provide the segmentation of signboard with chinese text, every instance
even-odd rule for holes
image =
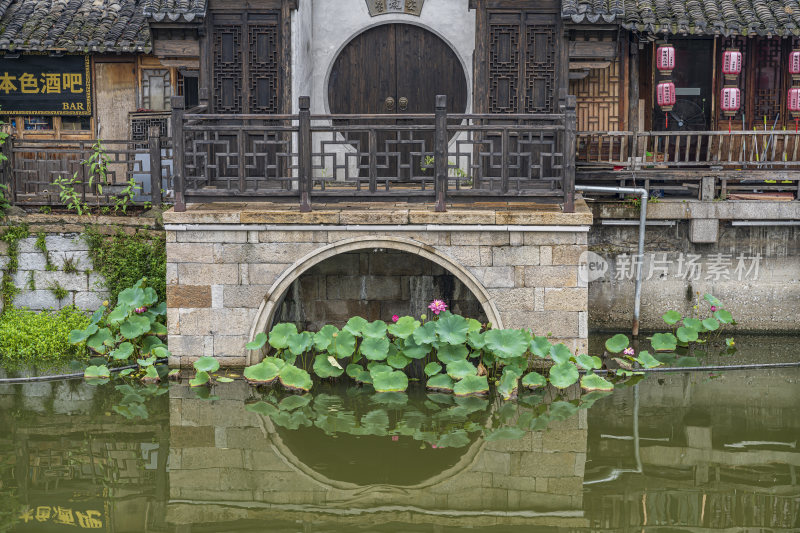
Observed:
[[[92,100],[89,55],[67,55],[55,57],[44,54],[22,54],[19,58],[10,59],[0,55],[0,114],[9,115],[51,115],[92,116]]]
[[[375,16],[392,13],[402,13],[410,15],[420,16],[424,2],[424,0],[367,0],[367,5],[371,16]]]

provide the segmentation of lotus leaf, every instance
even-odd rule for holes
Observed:
[[[465,396],[475,394],[483,394],[488,393],[489,388],[487,376],[468,375],[455,384],[454,389],[455,396]]]
[[[167,358],[171,356],[171,353],[164,344],[160,345],[155,346],[151,349],[151,353],[155,356],[162,359]]]
[[[588,391],[609,391],[614,389],[614,385],[612,383],[593,373],[588,373],[581,378],[581,388]]]
[[[287,364],[280,370],[278,378],[283,386],[290,390],[309,391],[313,385],[311,378],[308,372],[295,366]]]
[[[422,345],[426,344],[430,345],[435,343],[437,339],[436,334],[436,321],[432,321],[426,323],[418,328],[413,334],[414,341],[418,345]]]
[[[89,348],[98,353],[103,354],[107,352],[109,347],[114,345],[114,339],[111,332],[108,328],[101,328],[90,337],[87,339],[86,344]]]
[[[673,366],[680,367],[695,367],[700,366],[699,360],[695,357],[688,356],[679,357],[675,362]]]
[[[220,383],[231,383],[235,380],[234,379],[227,377],[222,376],[217,378],[216,377],[216,381]]]
[[[366,358],[372,361],[383,361],[388,357],[390,343],[389,339],[384,336],[379,338],[373,337],[365,337],[361,344],[360,351]]]
[[[129,375],[133,373],[135,370],[131,368],[127,368],[119,372],[118,376],[124,377]]]
[[[333,366],[329,360],[327,355],[323,354],[318,354],[315,358],[313,365],[314,374],[321,378],[332,378],[341,376],[345,371],[340,367]]]
[[[137,359],[137,364],[141,367],[149,367],[154,365],[156,361],[156,356],[151,356],[145,359]]]
[[[596,356],[591,356],[584,354],[580,354],[576,359],[578,366],[583,369],[587,370],[600,369],[602,366],[602,362],[600,358]]]
[[[407,357],[414,359],[421,359],[426,357],[430,352],[432,348],[430,344],[418,344],[412,335],[403,340],[402,353]]]
[[[124,360],[129,358],[133,353],[134,347],[130,342],[125,342],[120,344],[118,348],[109,354],[112,357],[116,360]]]
[[[148,310],[157,316],[162,316],[166,315],[167,311],[167,306],[166,302],[162,302],[157,305],[149,307],[151,308]]]
[[[382,372],[378,374],[373,374],[373,386],[376,392],[380,392],[405,391],[408,387],[408,378],[404,372],[396,370],[389,372]]]
[[[579,407],[572,403],[564,401],[554,401],[549,408],[549,418],[552,420],[566,420],[578,413]]]
[[[198,371],[212,372],[216,372],[220,367],[219,361],[213,357],[202,357],[193,363],[194,368]]]
[[[135,339],[149,332],[151,327],[150,321],[147,317],[141,316],[131,316],[120,324],[120,334],[125,338],[129,340]]]
[[[405,316],[400,318],[397,322],[389,325],[388,328],[388,332],[392,335],[399,338],[406,339],[411,336],[418,327],[420,327],[420,322],[409,316]]]
[[[706,294],[705,293],[704,298],[710,305],[718,307],[722,305],[719,299],[710,294]]]
[[[362,330],[362,333],[365,338],[385,338],[387,330],[387,326],[385,322],[381,320],[376,320],[364,326]]]
[[[520,330],[509,330],[511,329],[499,330],[496,329],[485,332],[486,347],[490,350],[498,357],[504,359],[519,357],[526,353],[529,348],[531,340],[527,332]]]
[[[246,349],[251,350],[259,350],[264,347],[268,339],[268,335],[263,332],[258,333],[253,341],[246,344]]]
[[[679,327],[676,332],[677,339],[683,342],[693,342],[698,340],[698,330],[688,327]]]
[[[463,359],[446,364],[446,371],[449,376],[455,380],[460,380],[468,376],[472,376],[477,375],[477,368],[470,362]]]
[[[463,345],[466,341],[466,337],[469,330],[469,325],[466,319],[458,315],[452,315],[444,316],[444,318],[440,318],[434,322],[436,325],[436,331],[440,342],[453,345]]]
[[[380,373],[388,372],[392,372],[394,369],[388,365],[376,362],[372,362],[368,364],[367,369],[372,376],[376,375]]]
[[[335,336],[338,336],[339,329],[331,325],[324,325],[314,336],[314,345],[317,351],[322,352],[328,350]]]
[[[372,384],[373,380],[372,374],[367,371],[362,369],[356,376],[352,376],[354,380],[360,383],[365,384]]]
[[[467,341],[470,347],[476,350],[482,350],[486,345],[485,333],[482,333],[474,331],[470,331],[467,336]]]
[[[85,341],[91,336],[98,331],[99,327],[95,324],[90,324],[86,329],[82,330],[72,330],[69,335],[68,340],[71,344],[77,344],[81,342]]]
[[[292,395],[285,398],[279,403],[278,408],[282,411],[291,411],[299,408],[304,407],[310,403],[311,399],[311,395],[305,394],[307,395]]]
[[[664,322],[669,325],[673,325],[680,321],[683,317],[678,311],[670,310],[662,316]]]
[[[89,366],[85,369],[84,373],[84,377],[88,379],[106,378],[110,377],[110,372],[108,368],[104,365],[99,365],[97,366]]]
[[[579,379],[579,374],[577,368],[569,362],[565,362],[551,367],[549,374],[549,380],[554,386],[560,389],[565,389],[576,383]]]
[[[207,372],[203,371],[198,371],[195,377],[189,381],[190,387],[199,387],[208,384],[210,380],[210,376]]]
[[[298,356],[310,350],[313,345],[313,336],[310,332],[304,331],[290,336],[288,342],[288,349],[293,355]]]
[[[360,373],[364,371],[363,367],[357,364],[351,363],[346,368],[346,374],[354,380]],[[315,402],[315,404],[319,402]]]
[[[662,363],[653,357],[650,353],[646,351],[642,351],[635,360],[645,368],[654,368],[660,366]]]
[[[369,322],[362,317],[358,316],[354,316],[348,320],[343,329],[354,335],[352,336],[361,337],[363,329]]]
[[[530,346],[530,351],[538,357],[543,358],[547,357],[550,353],[551,345],[547,338],[542,336],[542,337],[535,336],[531,341]]]
[[[550,350],[550,358],[557,364],[561,364],[566,362],[570,360],[572,353],[566,345],[562,344],[558,344],[552,346]]]
[[[677,346],[677,339],[672,333],[658,333],[653,335],[651,341],[651,345],[655,351],[674,351]]]
[[[115,308],[110,312],[106,318],[106,324],[117,325],[122,322],[130,315],[134,308],[130,306],[120,302],[118,302]]]
[[[439,448],[461,448],[466,446],[471,442],[467,434],[464,430],[456,430],[444,435],[437,441],[436,446]]]
[[[270,332],[268,341],[271,346],[279,350],[285,349],[288,347],[289,339],[292,335],[296,335],[298,332],[295,324],[291,323],[282,323],[274,326]]]
[[[706,330],[702,323],[699,319],[693,318],[686,318],[682,321],[687,328],[693,329],[699,332],[705,332]]]
[[[439,347],[437,351],[437,358],[446,365],[454,362],[467,360],[466,359],[469,353],[468,349],[463,344],[459,345],[450,345],[444,344]]]
[[[441,372],[442,367],[439,363],[435,362],[431,362],[424,367],[424,373],[429,377],[437,374]]]
[[[397,353],[387,357],[386,362],[392,367],[399,370],[405,368],[412,360],[399,353]]]
[[[617,334],[605,342],[605,346],[608,351],[613,354],[619,353],[625,350],[629,345],[629,341],[628,337],[622,334]]]
[[[716,311],[713,315],[720,323],[725,324],[732,324],[733,320],[732,314],[726,310],[723,309]]]
[[[356,344],[356,337],[348,331],[343,329],[334,336],[333,341],[327,350],[338,359],[346,358],[352,356],[355,350]]]
[[[504,400],[508,400],[516,396],[518,388],[520,375],[516,371],[505,368],[497,386],[497,390],[503,398]]]
[[[149,380],[156,380],[156,381],[160,380],[160,376],[156,367],[152,366],[148,366],[145,373],[145,378]]]
[[[529,389],[533,389],[542,387],[546,386],[547,381],[546,381],[545,377],[538,373],[533,371],[531,371],[523,378],[522,383],[523,386]]]
[[[141,348],[140,352],[142,355],[146,355],[150,354],[153,348],[157,346],[163,346],[163,341],[155,336],[148,336],[143,339]]]
[[[278,414],[278,409],[273,405],[269,403],[263,401],[259,401],[259,402],[252,404],[245,405],[245,411],[251,412],[265,416],[273,416]]]
[[[717,331],[720,327],[720,323],[716,319],[712,318],[707,318],[702,321],[703,328],[709,331]]]
[[[105,314],[106,308],[105,306],[96,310],[92,315],[90,320],[90,324],[98,324]]]
[[[521,438],[525,435],[525,431],[516,427],[503,427],[490,431],[483,439],[490,442],[492,441],[507,440],[516,440]]]

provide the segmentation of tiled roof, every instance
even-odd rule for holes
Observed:
[[[701,35],[800,35],[800,0],[562,0],[562,16],[577,23],[617,23],[628,29],[646,33]]]
[[[145,0],[144,12],[146,16],[150,17],[156,21],[182,21],[191,22],[196,19],[204,17],[206,10],[206,0]]]
[[[151,48],[150,32],[143,11],[144,0],[0,0],[0,49],[6,50],[37,51],[51,50],[84,51],[149,52]]]

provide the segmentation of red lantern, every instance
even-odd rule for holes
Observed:
[[[671,111],[676,101],[675,85],[671,82],[663,82],[658,84],[656,90],[657,98],[657,102],[664,112]]]
[[[790,52],[789,61],[789,71],[792,76],[794,80],[800,79],[800,50],[794,50]]]
[[[741,73],[742,67],[742,55],[740,51],[736,50],[727,50],[723,52],[722,71],[726,78],[733,79]]]
[[[666,44],[658,47],[656,53],[656,65],[658,70],[663,74],[670,75],[675,66],[675,50],[673,46]]]
[[[722,89],[721,104],[721,108],[725,116],[730,117],[734,116],[739,109],[741,104],[740,95],[740,88],[726,87]]]
[[[789,89],[788,96],[788,108],[792,117],[796,118],[800,118],[800,88],[794,87]]]

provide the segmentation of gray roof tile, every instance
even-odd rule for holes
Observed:
[[[800,0],[562,0],[562,16],[576,23],[617,23],[628,29],[646,33],[664,33],[694,35],[800,35]]]
[[[0,0],[0,49],[7,50],[36,51],[52,50],[110,52],[149,52],[151,48],[150,30],[143,12],[143,5],[146,0]]]
[[[206,8],[206,0],[145,0],[144,5],[144,14],[156,21],[183,21],[190,22],[205,16]]]

